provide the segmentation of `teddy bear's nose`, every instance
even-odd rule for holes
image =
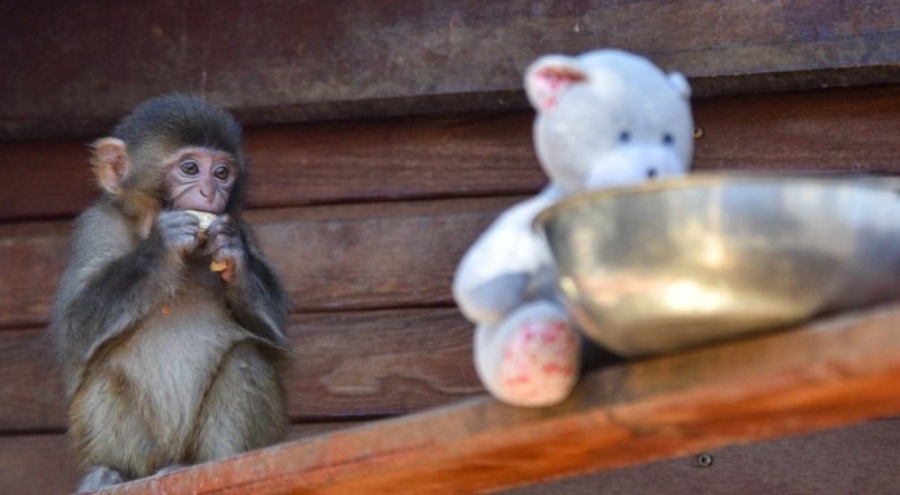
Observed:
[[[657,169],[652,167],[647,170],[646,175],[648,180],[652,180],[656,178],[658,174]]]

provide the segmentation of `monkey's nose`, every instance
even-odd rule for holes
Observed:
[[[199,192],[200,196],[210,202],[213,200],[215,190],[213,185],[208,184],[204,184],[199,187]]]

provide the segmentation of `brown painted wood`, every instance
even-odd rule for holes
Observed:
[[[67,442],[63,434],[47,434],[43,435],[0,436],[0,493],[20,495],[46,495],[71,493],[75,488],[77,477],[76,463],[70,454]]]
[[[59,495],[72,492],[76,485],[79,475],[76,463],[70,452],[68,442],[64,434],[49,433],[40,435],[30,434],[0,436],[0,493],[11,495]],[[293,440],[303,439],[359,425],[359,423],[347,422],[343,423],[313,423],[301,425],[293,425],[288,431],[288,439]]]
[[[747,445],[735,446],[709,451],[714,463],[705,469],[697,464],[697,453],[669,460],[577,478],[572,478],[501,492],[510,495],[624,495],[643,494],[666,495],[731,495],[738,493],[745,495],[796,495],[814,493],[838,493],[847,494],[884,493],[900,483],[900,473],[897,469],[896,447],[900,439],[900,420],[868,422],[813,434]],[[0,493],[22,495],[66,494],[73,488],[77,477],[73,460],[68,454],[68,445],[62,434],[0,437]],[[289,439],[298,440],[362,425],[350,422],[296,425],[290,431]]]
[[[46,322],[55,292],[57,283],[68,259],[70,222],[47,222],[42,223],[0,224],[0,327],[40,325]]]
[[[106,492],[111,494],[188,493],[207,494],[274,493],[459,493],[514,487],[559,476],[613,469],[729,445],[788,436],[900,413],[900,307],[894,306],[824,321],[797,330],[597,371],[584,379],[572,397],[558,406],[541,409],[513,408],[483,397],[428,412],[283,445],[162,477],[134,482]]]
[[[238,0],[181,2],[177,0],[155,0],[139,12],[116,0],[61,2],[0,2],[0,53],[4,54],[0,72],[14,76],[0,79],[0,137],[98,134],[139,101],[158,94],[175,91],[205,95],[234,110],[251,123],[393,115],[428,112],[526,109],[520,83],[525,66],[544,53],[576,53],[600,47],[620,47],[647,55],[666,68],[677,68],[693,78],[699,95],[896,81],[900,40],[900,4],[881,0],[850,0],[842,2],[747,2],[740,0],[624,1],[583,0],[498,2],[487,8],[481,0],[446,2],[370,0],[296,2],[279,0],[252,7]]]
[[[532,117],[530,113],[428,117],[350,121],[249,129],[246,140],[247,152],[256,170],[249,198],[252,207],[292,206],[309,203],[431,198],[435,197],[533,193],[547,182],[536,159],[531,142]]]
[[[426,117],[249,128],[246,142],[253,169],[248,206],[258,208],[325,203],[531,193],[547,182],[535,158],[531,137],[532,113],[525,112],[493,116]],[[694,100],[696,122],[703,130],[703,137],[697,142],[694,167],[699,170],[731,168],[859,171],[869,173],[900,173],[900,149],[893,144],[900,131],[900,86],[788,93]],[[0,142],[0,169],[9,177],[0,183],[0,220],[74,216],[99,194],[88,172],[86,141],[50,141]]]
[[[533,192],[547,182],[535,158],[531,143],[531,116],[522,114],[390,119],[307,124],[247,129],[245,138],[251,173],[248,206],[253,209],[323,203],[457,196],[476,196]],[[0,169],[9,179],[0,182],[0,220],[75,216],[100,195],[88,167],[89,139],[82,140],[0,142]]]
[[[695,143],[695,168],[708,170],[734,168],[858,172],[884,174],[900,174],[900,150],[893,136],[900,135],[900,85],[862,90],[818,91],[708,99],[697,102],[694,106],[695,121],[702,131],[702,138]]]
[[[0,434],[18,433],[32,431],[63,430],[66,426],[66,419],[62,388],[48,336],[40,329],[10,330],[0,332],[0,383],[4,383],[0,388]]]
[[[99,190],[90,172],[88,163],[89,149],[87,142],[78,140],[49,140],[47,141],[0,142],[0,170],[8,179],[0,182],[0,221],[20,220],[33,218],[68,217],[76,215],[99,196]]]
[[[507,495],[736,495],[873,494],[891,493],[900,482],[896,449],[900,439],[900,420],[868,422],[819,433],[748,445],[733,446],[708,452],[712,457],[712,464],[704,468],[698,461],[699,452],[687,456],[599,474],[501,492]]]
[[[503,210],[521,197],[492,198],[331,206],[254,211],[247,214],[264,250],[277,265],[297,311],[445,305],[451,304],[450,285],[456,264],[477,235]],[[0,327],[42,325],[47,319],[58,279],[68,258],[71,222],[41,222],[37,223],[0,224]]]
[[[298,420],[367,417],[408,413],[470,397],[484,392],[474,369],[471,355],[472,327],[455,308],[437,309],[346,312],[295,315],[289,331],[296,357],[287,385],[292,416]]]
[[[290,414],[294,421],[331,420],[346,418],[368,418],[407,413],[470,397],[483,391],[472,364],[471,351],[472,329],[455,308],[418,309],[298,314],[292,317],[288,330],[294,354],[293,362],[286,375]],[[61,430],[67,426],[61,386],[49,343],[42,329],[0,331],[0,388],[0,434],[11,432]]]

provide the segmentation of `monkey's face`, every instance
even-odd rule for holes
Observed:
[[[166,160],[166,174],[164,185],[169,204],[168,206],[178,210],[195,210],[218,214],[224,212],[237,178],[238,171],[231,154],[219,150],[203,148],[187,147],[179,150]]]

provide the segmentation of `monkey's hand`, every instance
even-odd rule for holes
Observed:
[[[199,228],[199,220],[194,216],[183,211],[163,211],[157,218],[151,236],[158,235],[166,251],[182,256],[195,250],[200,243]]]
[[[224,282],[229,283],[235,281],[235,276],[243,273],[246,256],[243,242],[238,231],[229,215],[225,214],[218,217],[207,230],[208,239],[206,251],[211,257],[214,264],[224,266],[223,270],[218,270]]]

